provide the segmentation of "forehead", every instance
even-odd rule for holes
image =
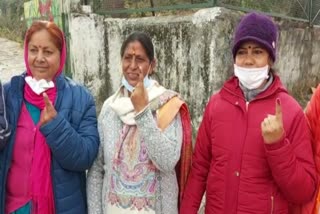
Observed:
[[[245,41],[247,42],[243,42],[240,46],[240,48],[260,48],[264,49],[264,47],[258,43],[253,41]]]
[[[138,41],[133,41],[129,43],[128,43],[125,49],[125,54],[133,54],[146,55],[146,52],[144,48],[140,42]]]
[[[56,48],[56,47],[52,40],[53,40],[52,37],[47,30],[44,29],[33,33],[28,44],[28,46],[32,46],[47,47]]]

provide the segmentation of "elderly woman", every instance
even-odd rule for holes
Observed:
[[[185,192],[180,210],[182,214],[196,214],[203,195],[206,190],[206,202],[205,213],[216,214],[224,213],[233,214],[245,214],[249,213],[262,214],[285,214],[294,213],[290,210],[291,204],[299,205],[310,201],[315,193],[317,181],[315,166],[312,155],[310,132],[303,112],[300,106],[289,94],[272,68],[276,58],[277,38],[277,28],[271,19],[264,15],[256,13],[251,13],[243,17],[236,29],[232,51],[234,59],[234,76],[225,82],[221,90],[216,94],[212,96],[207,106],[198,132],[191,172],[188,179]]]
[[[179,190],[182,194],[191,159],[192,146],[191,141],[191,125],[187,107],[176,92],[166,89],[153,80],[149,76],[154,70],[156,63],[154,56],[154,49],[151,39],[145,33],[137,32],[130,35],[121,46],[122,69],[123,75],[122,84],[115,94],[105,101],[99,117],[98,125],[101,142],[98,157],[88,174],[88,179],[87,183],[89,214],[178,214]]]
[[[86,198],[86,171],[91,165],[96,157],[99,146],[99,138],[97,129],[96,112],[94,100],[88,91],[63,75],[62,72],[66,57],[66,46],[63,33],[53,22],[37,21],[28,29],[25,39],[25,56],[26,72],[19,76],[13,77],[9,83],[5,85],[6,102],[9,122],[12,127],[13,134],[4,150],[0,152],[0,213],[31,214],[55,214],[87,213]]]

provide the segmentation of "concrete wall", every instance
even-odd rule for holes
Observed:
[[[69,18],[70,44],[71,62],[73,78],[87,85],[97,99],[98,109],[105,99],[113,93],[120,85],[120,45],[127,35],[136,30],[148,32],[153,39],[155,46],[158,63],[156,71],[156,76],[163,85],[181,93],[189,105],[195,132],[201,120],[204,107],[212,93],[217,92],[223,83],[233,72],[229,70],[233,64],[230,45],[232,40],[233,31],[235,26],[243,14],[222,8],[210,8],[201,10],[189,16],[178,17],[174,16],[168,17],[153,17],[134,19],[113,19],[93,14],[80,14],[72,13]],[[316,28],[308,28],[308,23],[276,19],[281,31],[279,41],[278,51],[279,55],[276,67],[284,83],[303,104],[308,98],[308,87],[318,82],[318,73],[320,69],[320,30]]]

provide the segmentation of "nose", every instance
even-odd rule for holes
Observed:
[[[39,51],[36,56],[36,61],[39,62],[44,62],[45,60],[43,53],[40,51]]]
[[[132,57],[132,59],[130,63],[130,67],[131,69],[135,69],[138,68],[138,63],[136,62],[136,58],[134,57]]]
[[[246,55],[244,61],[244,65],[249,67],[253,66],[255,62],[254,63],[254,58],[253,57],[250,53]]]

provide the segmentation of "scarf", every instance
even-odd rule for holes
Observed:
[[[241,88],[246,99],[246,101],[250,102],[251,101],[259,94],[266,90],[272,83],[274,78],[272,74],[273,73],[270,73],[269,77],[266,83],[262,88],[252,89],[248,89],[244,86],[242,85],[240,81],[239,82],[240,88]]]
[[[122,90],[124,91],[125,95],[127,95],[128,91],[124,87],[120,87],[115,94],[110,97],[107,102],[108,102],[110,106],[116,113],[120,118],[122,122],[128,125],[135,125],[136,123],[134,119],[135,115],[134,107],[129,96],[125,96],[122,95]],[[151,80],[151,83],[147,90],[149,100],[149,104],[161,95],[166,91],[166,89],[158,84],[155,80]]]
[[[183,139],[181,151],[180,159],[176,166],[176,172],[178,180],[179,190],[179,194],[178,207],[179,209],[182,200],[188,176],[191,168],[192,162],[192,155],[193,151],[192,144],[192,133],[191,120],[188,108],[186,104],[187,103],[183,103],[180,109],[181,120],[182,124],[183,132]]]
[[[181,150],[180,158],[175,168],[176,173],[177,177],[179,192],[178,205],[178,209],[182,200],[188,176],[191,168],[192,160],[192,133],[191,120],[188,108],[186,103],[178,97],[176,96],[171,98],[160,108],[157,114],[158,117],[157,120],[158,127],[163,130],[169,125],[177,114],[179,111],[181,120],[183,133],[182,143]]]
[[[58,76],[62,73],[63,69],[66,59],[66,43],[64,38],[63,36],[63,40],[62,49],[60,55],[60,63],[59,68],[55,75],[53,80],[54,84],[54,88],[50,88],[45,91],[48,96],[50,101],[54,104],[55,98],[56,98],[57,90],[55,82],[57,76]],[[42,110],[45,106],[42,93],[41,94],[37,94],[33,91],[29,85],[30,84],[25,84],[24,87],[24,98],[30,103],[36,106]],[[32,73],[30,67],[28,63],[28,45],[25,41],[24,48],[24,58],[26,69],[26,76],[31,76],[32,78]]]
[[[49,147],[46,142],[45,138],[40,131],[40,125],[38,122],[35,138],[33,159],[30,176],[31,178],[30,191],[32,202],[32,214],[54,214],[55,212],[54,202],[54,198],[51,174],[51,152]],[[66,57],[66,45],[64,37],[63,39],[62,50],[60,54],[60,66],[53,79],[54,87],[45,90],[51,102],[54,104],[56,98],[57,92],[55,81],[57,76],[61,74],[65,63]],[[41,110],[43,110],[45,106],[42,93],[37,95],[31,88],[27,82],[24,86],[24,99]],[[25,41],[24,48],[24,58],[26,67],[26,71],[27,75],[32,77],[32,73],[29,66],[28,61],[28,45]]]
[[[192,162],[192,133],[191,120],[188,108],[186,103],[179,98],[177,93],[166,89],[158,84],[156,81],[152,80],[151,86],[147,88],[149,99],[149,105],[152,112],[158,111],[157,124],[160,130],[164,130],[171,122],[179,111],[180,114],[183,132],[182,144],[180,158],[175,168],[178,184],[179,191],[178,208],[182,199],[186,184],[188,175],[190,171]],[[121,96],[121,91],[122,87],[113,95],[107,101],[110,106],[117,114],[120,118],[125,124],[134,125],[136,124],[134,120],[135,115],[133,106],[129,97],[127,96]]]

